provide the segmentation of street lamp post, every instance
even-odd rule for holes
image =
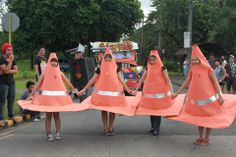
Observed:
[[[192,27],[193,13],[193,4],[192,0],[189,0],[188,7],[188,31],[190,34],[190,42],[189,40],[190,44],[190,46],[191,47],[187,48],[187,58],[190,59],[191,57],[192,49],[191,45],[192,47]]]

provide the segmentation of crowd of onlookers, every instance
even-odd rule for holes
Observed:
[[[228,60],[226,60],[225,56],[222,55],[220,58],[216,58],[214,53],[211,53],[209,57],[208,62],[214,71],[215,74],[221,88],[222,92],[224,92],[226,88],[227,93],[229,93],[236,94],[236,66],[235,59],[234,55],[230,55],[228,56]],[[183,63],[183,74],[186,78],[188,75],[188,74],[190,67],[190,59],[188,59],[186,58]]]

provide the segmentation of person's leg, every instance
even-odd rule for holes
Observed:
[[[107,123],[108,119],[108,116],[106,111],[101,111],[101,114],[104,128],[104,133],[107,133],[108,131],[108,127]]]
[[[15,94],[15,83],[14,85],[10,85],[8,86],[9,90],[8,88],[8,93],[7,97],[8,103],[7,101],[8,115],[9,119],[13,119],[14,115],[14,108]]]
[[[110,133],[113,133],[113,125],[115,117],[115,113],[109,112],[109,125],[108,129]]]
[[[210,128],[206,128],[206,133],[204,139],[202,141],[202,145],[208,145],[209,143],[209,139],[212,129]]]
[[[226,81],[226,85],[227,93],[230,94],[231,87],[230,78],[227,78]]]
[[[204,132],[204,128],[199,126],[198,128],[199,134],[199,138],[193,143],[196,144],[200,145],[204,137],[203,136]]]
[[[53,115],[55,123],[56,129],[55,139],[57,140],[61,140],[62,139],[61,130],[61,123],[60,116],[59,112],[54,112]]]
[[[7,97],[8,89],[6,85],[0,85],[0,94],[1,92],[0,97],[0,127],[3,126],[4,126],[4,120],[3,122],[4,118],[4,108],[6,101]]]
[[[47,134],[51,133],[51,124],[52,114],[54,113],[50,112],[46,112],[45,126],[46,132]]]
[[[150,116],[150,120],[151,128],[149,132],[152,133],[154,132],[154,117],[156,116]]]
[[[153,136],[158,136],[160,131],[161,117],[162,116],[154,116],[154,129]]]
[[[233,78],[232,80],[232,84],[233,94],[236,94],[236,78]]]
[[[59,132],[60,134],[61,130],[61,121],[59,112],[53,112],[53,115],[55,123],[56,128],[56,132]]]
[[[47,139],[49,141],[53,141],[54,139],[54,137],[51,133],[51,124],[52,114],[54,113],[50,112],[46,112],[45,126]]]

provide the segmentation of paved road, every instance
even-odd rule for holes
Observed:
[[[163,119],[161,127],[161,135],[158,137],[153,137],[147,134],[150,127],[149,124],[149,117],[145,116],[125,117],[127,116],[117,116],[114,127],[115,132],[115,136],[111,137],[107,137],[102,134],[102,123],[99,111],[91,110],[72,113],[61,113],[63,140],[51,142],[46,141],[44,127],[44,122],[25,123],[18,126],[0,131],[0,157],[50,157],[66,157],[64,156],[73,157],[124,157],[128,156],[133,157],[163,157],[196,157],[201,156],[223,157],[235,157],[236,151],[236,121],[229,129],[219,130],[214,130],[212,138],[212,144],[205,147],[196,146],[192,144],[196,137],[197,131],[196,127],[169,120]]]

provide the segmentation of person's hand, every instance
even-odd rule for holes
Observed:
[[[78,92],[76,89],[75,93],[77,96],[81,96],[85,94],[85,92],[86,91],[82,90]]]
[[[223,105],[224,101],[223,97],[221,95],[218,100],[220,105]]]
[[[33,96],[28,96],[25,100],[25,101],[29,101],[33,99]]]
[[[172,99],[174,99],[179,95],[177,93],[173,93],[171,96]]]
[[[14,55],[12,53],[9,57],[9,61],[13,61],[14,59]]]

